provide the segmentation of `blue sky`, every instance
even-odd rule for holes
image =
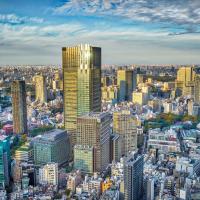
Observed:
[[[61,47],[75,45],[81,43],[88,43],[92,45],[102,47],[102,58],[103,64],[200,64],[200,0],[0,0],[0,64],[61,64]]]

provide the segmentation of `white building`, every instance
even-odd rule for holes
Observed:
[[[58,185],[58,164],[56,163],[50,163],[43,166],[43,167],[39,169],[39,183],[41,184]]]

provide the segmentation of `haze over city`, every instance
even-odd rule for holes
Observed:
[[[61,64],[61,47],[82,43],[86,43],[102,47],[102,58],[103,64],[199,64],[200,40],[200,9],[200,0],[177,0],[173,1],[163,0],[86,0],[59,0],[42,0],[29,1],[23,0],[14,1],[8,0],[1,0],[0,3],[0,59],[0,65],[19,64]]]

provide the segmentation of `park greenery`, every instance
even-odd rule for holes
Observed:
[[[192,127],[189,128],[195,128],[196,126],[200,121],[200,116],[191,116],[186,114],[184,115],[178,115],[171,113],[162,113],[158,115],[157,116],[156,118],[152,118],[144,122],[144,130],[145,132],[149,129],[159,128],[164,129],[162,128],[169,127],[171,125],[178,124],[176,123],[191,121],[192,123]],[[187,128],[186,126],[185,128]]]
[[[51,130],[55,128],[55,127],[51,125],[52,126],[45,126],[37,128],[34,129],[29,132],[29,136],[31,137],[35,137],[39,135],[44,134],[46,132]]]

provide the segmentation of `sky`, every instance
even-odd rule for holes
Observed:
[[[62,60],[61,55],[61,48],[64,46],[74,46],[81,43],[85,43],[102,48],[102,64],[116,64],[120,65],[127,64],[200,64],[200,0],[0,0],[0,65],[11,65],[29,64],[33,65],[54,64],[61,64]]]

